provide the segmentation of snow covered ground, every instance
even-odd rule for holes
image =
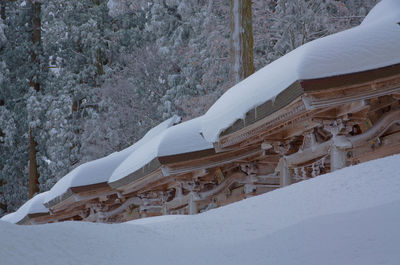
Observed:
[[[350,167],[259,196],[194,216],[168,216],[138,220],[123,224],[114,225],[73,222],[33,226],[20,226],[0,221],[0,264],[188,264],[266,264],[283,265],[296,264],[335,265],[400,264],[400,154],[356,166]]]

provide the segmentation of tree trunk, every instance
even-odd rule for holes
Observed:
[[[39,192],[38,183],[39,185],[39,176],[37,163],[36,156],[37,152],[36,149],[37,144],[33,137],[32,130],[30,132],[30,136],[29,157],[29,198],[32,198],[35,194],[35,193]]]
[[[230,75],[231,81],[236,84],[250,75],[254,73],[253,54],[253,43],[252,20],[252,4],[251,0],[231,0],[230,17],[231,35],[230,42],[231,64]]]
[[[33,3],[32,0],[31,1],[31,5],[33,14],[32,21],[32,36],[33,50],[31,55],[31,59],[33,66],[34,70],[35,69],[34,73],[31,78],[31,85],[38,93],[40,90],[40,62],[39,53],[41,42],[41,3],[34,1]]]
[[[2,203],[0,203],[0,209],[4,211],[2,212],[7,212],[7,205]]]
[[[33,15],[32,18],[32,41],[33,49],[31,55],[31,60],[34,70],[33,74],[30,81],[30,85],[34,88],[36,92],[40,92],[40,61],[39,54],[41,42],[41,3],[34,1],[30,0]],[[39,182],[39,176],[37,160],[37,151],[36,149],[37,143],[34,138],[33,129],[34,128],[30,128],[29,136],[30,140],[29,151],[29,197],[32,198],[39,190],[38,186]]]
[[[102,58],[102,53],[100,48],[98,48],[97,51],[97,59],[96,57],[97,63],[97,72],[99,76],[103,75],[104,74]]]
[[[6,18],[6,0],[0,0],[0,18],[4,21]]]
[[[7,212],[7,205],[1,202],[0,203],[0,209],[4,211],[2,212]],[[4,185],[5,184],[3,180],[1,178],[0,180],[0,187]],[[1,195],[4,193],[0,192],[0,196]],[[0,164],[0,168],[2,167]]]

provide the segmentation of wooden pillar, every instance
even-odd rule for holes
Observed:
[[[287,162],[285,158],[281,158],[279,162],[280,178],[280,186],[283,187],[287,186],[291,184],[291,179],[290,172],[288,167]]]
[[[162,210],[161,214],[162,212],[162,215],[168,215],[169,214],[166,204],[166,202],[163,202]]]
[[[198,213],[198,209],[197,202],[195,200],[195,196],[192,191],[190,196],[189,203],[189,215],[193,215]]]
[[[345,149],[342,149],[332,144],[330,152],[330,156],[331,172],[335,171],[342,168],[346,167],[346,153]]]

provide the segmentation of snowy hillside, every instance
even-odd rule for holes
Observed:
[[[399,264],[400,222],[400,154],[347,168],[259,196],[194,216],[168,216],[138,220],[124,224],[62,223],[33,226],[19,226],[0,221],[0,264],[255,264],[330,264],[334,265],[341,264]]]

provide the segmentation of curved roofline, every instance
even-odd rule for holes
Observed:
[[[319,91],[365,83],[367,83],[378,79],[382,79],[400,74],[400,63],[388,66],[364,71],[345,74],[321,78],[298,80],[278,94],[274,99],[270,99],[247,112],[244,119],[237,119],[234,123],[219,134],[219,138],[227,136],[244,128],[268,116],[290,104],[305,93],[310,92]]]

